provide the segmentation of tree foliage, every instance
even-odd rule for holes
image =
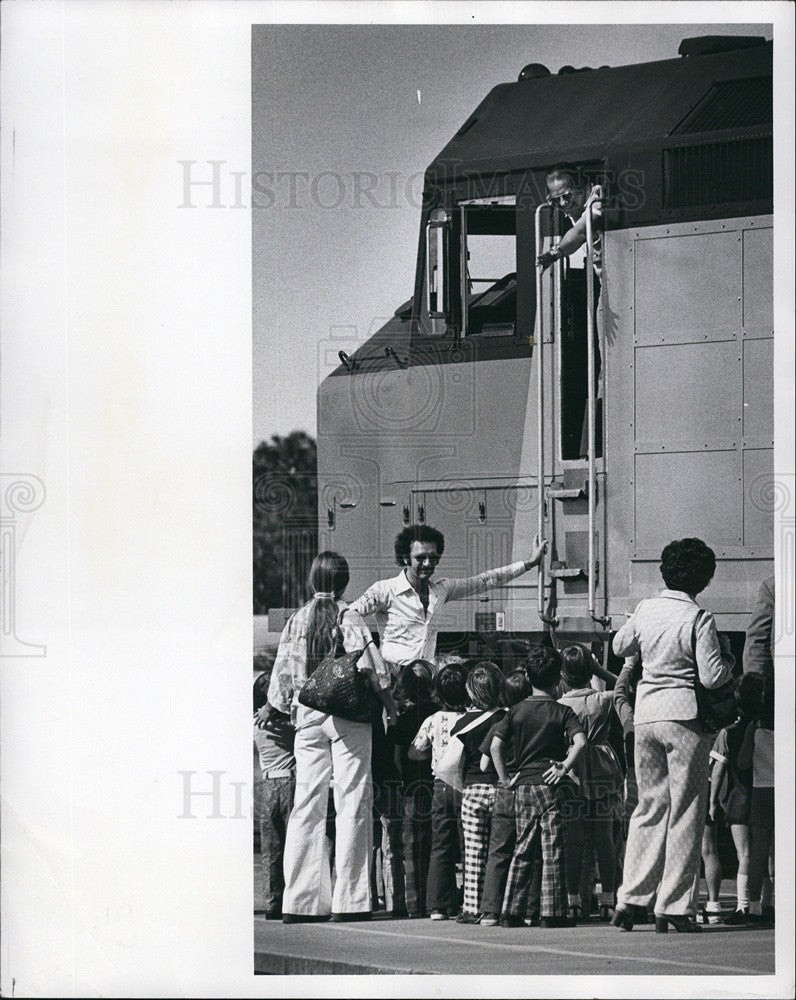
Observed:
[[[302,431],[295,431],[285,437],[274,435],[269,442],[261,442],[253,452],[253,558],[254,614],[263,614],[272,608],[296,608],[306,599],[306,581],[311,561],[317,553],[318,537],[317,462],[315,441]]]

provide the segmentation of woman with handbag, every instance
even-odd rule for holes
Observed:
[[[618,656],[641,655],[643,672],[637,688],[634,717],[638,803],[630,820],[624,867],[624,880],[618,894],[619,901],[612,923],[626,930],[632,929],[636,908],[646,909],[656,891],[655,924],[657,932],[667,932],[669,924],[681,933],[702,930],[692,919],[692,888],[698,865],[707,804],[709,759],[714,734],[700,722],[697,688],[709,696],[732,684],[731,664],[722,653],[713,616],[698,607],[694,598],[709,585],[715,571],[715,553],[700,539],[689,538],[669,543],[662,552],[660,569],[666,588],[655,598],[642,601],[614,638],[613,649]]]
[[[390,675],[360,615],[346,610],[342,597],[350,578],[347,562],[340,554],[327,551],[315,557],[308,578],[314,596],[289,619],[282,634],[269,687],[268,702],[278,710],[290,714],[295,724],[296,792],[287,830],[284,863],[283,921],[287,923],[327,920],[368,920],[372,912],[369,872],[372,843],[371,723],[374,712],[362,700],[368,698],[360,677],[367,677],[377,707],[386,707],[390,720],[395,721],[395,707],[390,691]],[[329,785],[333,779],[336,817],[335,857],[336,880],[333,891],[326,841],[326,820]]]

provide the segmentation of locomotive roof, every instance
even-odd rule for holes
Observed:
[[[668,60],[612,68],[604,67],[535,77],[495,86],[430,165],[426,174],[431,181],[474,175],[547,167],[562,162],[582,162],[607,159],[631,147],[636,153],[660,149],[662,141],[673,133],[715,88],[729,81],[771,77],[773,42],[762,43],[706,55],[690,55]],[[743,120],[743,107],[734,116],[728,108],[726,128],[746,124],[759,124]],[[720,116],[708,122],[710,132],[725,127]],[[704,121],[695,121],[688,132],[704,131]]]

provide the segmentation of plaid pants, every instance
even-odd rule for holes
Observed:
[[[488,853],[492,815],[496,799],[497,787],[491,784],[475,784],[463,788],[461,811],[465,853],[464,858],[464,912],[476,914],[480,911]]]
[[[541,917],[565,917],[567,910],[564,840],[564,828],[559,787],[546,785],[516,785],[515,790],[516,846],[508,876],[504,909],[508,915],[525,917],[528,909],[527,898],[531,885],[534,862],[541,852],[542,870],[540,912]]]

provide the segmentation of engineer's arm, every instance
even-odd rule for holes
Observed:
[[[541,255],[538,261],[547,267],[556,259],[569,256],[585,244],[587,238],[586,219],[586,209],[583,214],[574,222],[572,226],[562,237],[557,246]],[[602,215],[602,191],[596,186],[586,204],[591,206],[593,225],[595,229],[601,223]]]

